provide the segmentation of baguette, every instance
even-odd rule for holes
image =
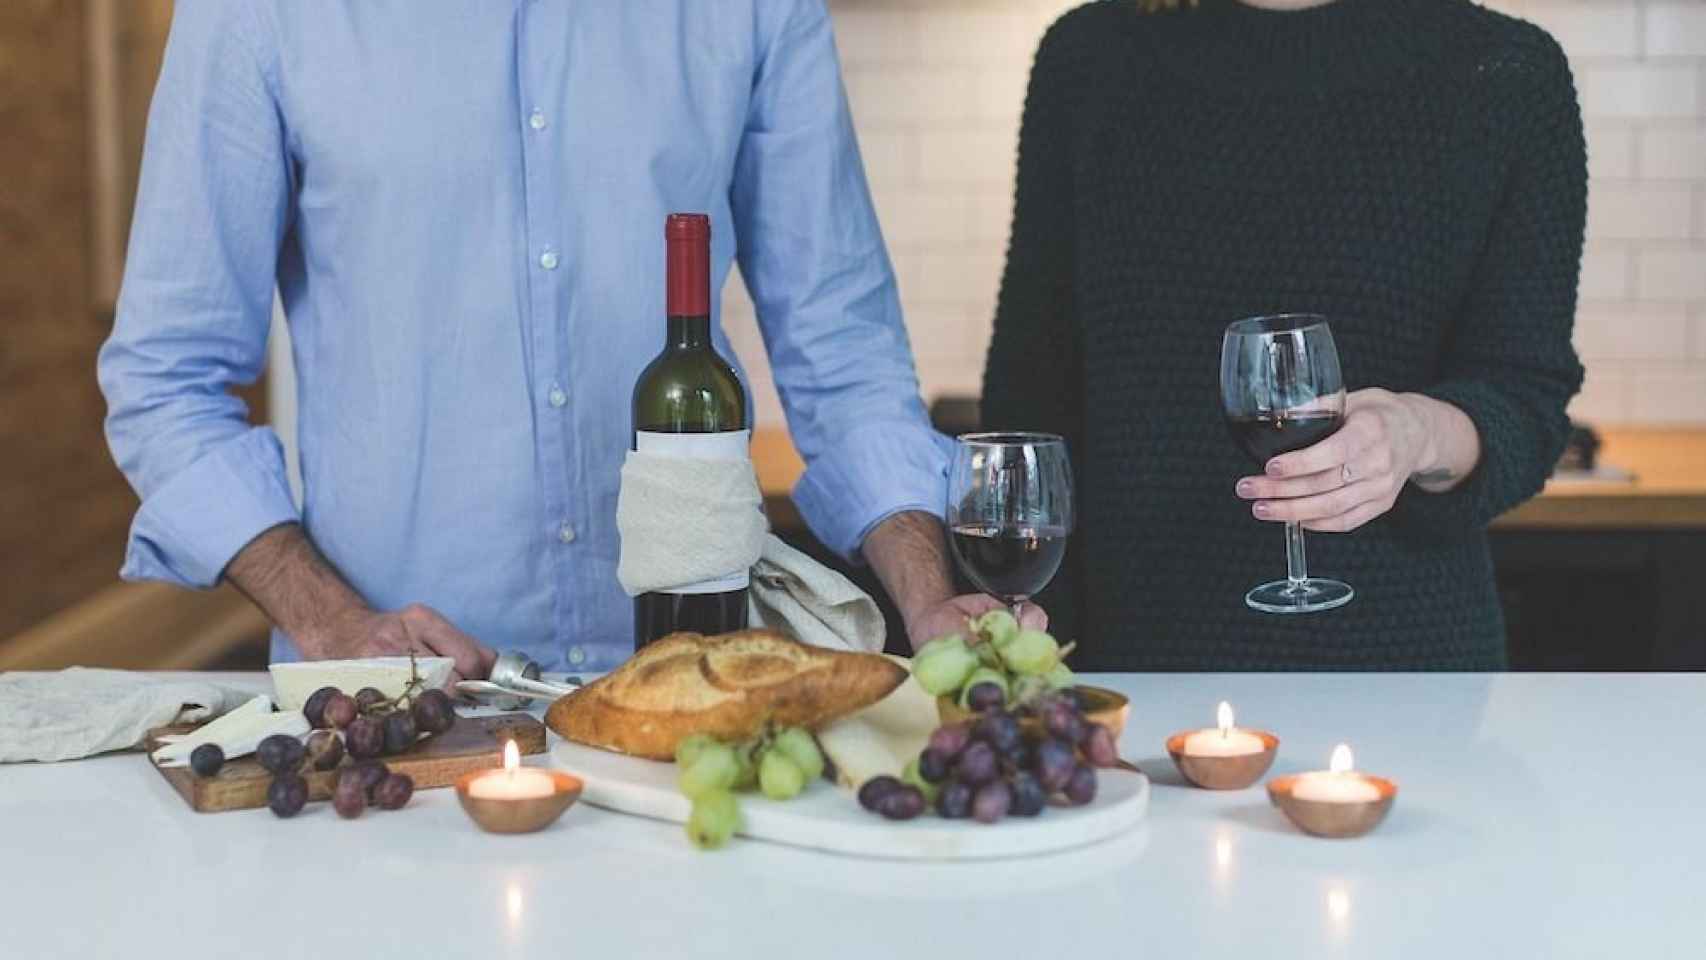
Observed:
[[[672,760],[678,742],[691,734],[704,734],[726,741],[756,737],[769,724],[814,728],[882,699],[908,678],[906,669],[880,655],[837,651],[808,646],[771,630],[750,630],[716,636],[677,632],[653,642],[612,673],[555,701],[546,712],[546,724],[561,736],[576,742],[654,760]]]

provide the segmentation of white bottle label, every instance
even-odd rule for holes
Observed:
[[[705,433],[676,433],[636,431],[636,452],[668,458],[750,462],[750,430]],[[698,594],[721,593],[747,589],[750,581],[750,570],[742,569],[724,577],[666,589],[657,592],[680,594]]]

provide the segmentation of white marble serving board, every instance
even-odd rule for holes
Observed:
[[[1020,857],[1087,845],[1137,829],[1146,816],[1150,782],[1141,774],[1117,770],[1101,770],[1096,801],[1083,808],[1051,807],[1035,818],[1014,817],[990,826],[967,820],[945,820],[931,813],[908,822],[891,822],[860,808],[852,793],[822,780],[812,784],[803,794],[787,802],[773,802],[754,792],[739,795],[744,823],[740,835],[800,847],[871,858],[939,860]],[[690,801],[676,789],[676,765],[630,757],[559,740],[551,754],[556,766],[585,780],[582,801],[607,809],[683,824],[690,814]]]

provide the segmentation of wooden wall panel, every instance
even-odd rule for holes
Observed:
[[[0,637],[8,636],[114,581],[133,495],[105,453],[93,367],[95,353],[109,327],[92,303],[89,233],[85,4],[43,0],[10,0],[0,4],[0,59],[8,79],[0,88],[0,125],[6,145],[0,157],[0,339],[0,543]]]
[[[195,665],[196,657],[260,641],[264,623],[230,588],[205,595],[156,586],[120,587],[116,576],[136,499],[111,460],[101,428],[106,409],[95,379],[95,356],[111,325],[111,304],[128,228],[147,110],[170,18],[171,0],[0,0],[0,238],[0,666],[52,667],[75,663],[145,667]],[[258,416],[261,390],[243,391]]]

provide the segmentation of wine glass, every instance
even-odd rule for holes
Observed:
[[[1345,391],[1338,356],[1326,317],[1313,314],[1289,314],[1249,318],[1230,324],[1224,335],[1221,365],[1221,389],[1225,418],[1234,439],[1261,469],[1275,456],[1311,446],[1336,432],[1344,420]],[[1340,607],[1351,600],[1355,591],[1344,582],[1308,576],[1301,524],[1290,522],[1285,525],[1288,564],[1286,579],[1257,586],[1246,595],[1246,603],[1255,610],[1271,613],[1309,613]]]
[[[1071,468],[1065,442],[1059,435],[1036,433],[980,433],[960,436],[950,470],[947,515],[952,549],[960,568],[977,588],[1011,607],[1016,619],[1024,602],[1039,593],[1057,573],[1073,523]]]

